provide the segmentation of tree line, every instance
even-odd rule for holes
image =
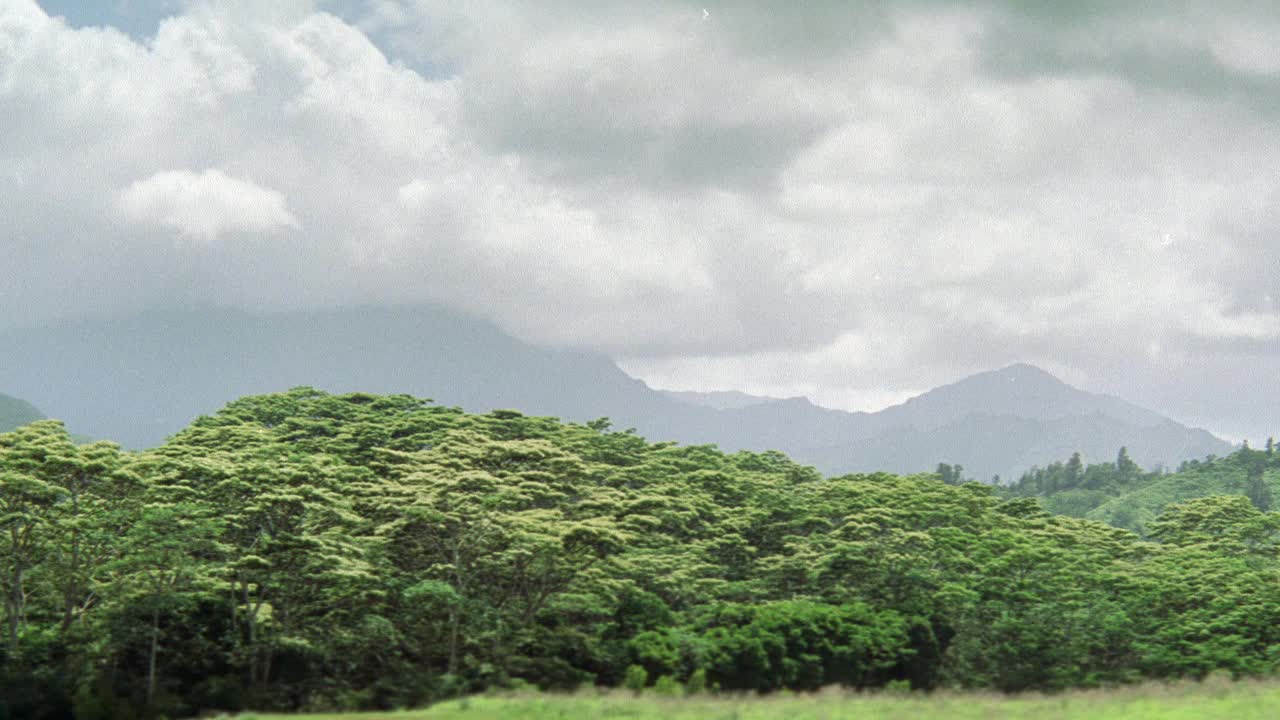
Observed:
[[[1216,495],[1237,495],[1245,497],[1264,513],[1274,509],[1276,492],[1280,489],[1280,456],[1272,439],[1268,439],[1263,450],[1251,449],[1247,443],[1225,457],[1210,456],[1200,460],[1183,461],[1174,473],[1161,468],[1145,471],[1132,461],[1123,447],[1114,462],[1085,463],[1078,452],[1065,462],[1055,462],[1043,468],[1034,467],[1005,490],[1009,497],[1037,497],[1049,512],[1098,520],[1143,534],[1146,526],[1170,505],[1195,498]]]
[[[302,389],[238,400],[149,451],[129,453],[110,443],[76,444],[58,421],[41,421],[0,436],[0,584],[5,622],[0,647],[0,718],[126,719],[190,715],[213,709],[338,710],[413,706],[464,693],[530,684],[549,689],[646,684],[761,691],[894,685],[920,688],[1056,689],[1164,678],[1271,673],[1280,661],[1280,517],[1241,497],[1211,496],[1171,505],[1139,535],[1107,524],[1047,513],[1035,496],[1013,496],[979,483],[947,484],[934,474],[907,477],[873,474],[826,478],[776,452],[725,454],[714,447],[651,443],[604,420],[578,425],[503,410],[478,416],[406,396],[336,395]]]

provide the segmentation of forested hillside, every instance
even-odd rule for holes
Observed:
[[[45,418],[39,410],[27,402],[4,394],[0,394],[0,432],[8,431]]]
[[[1242,447],[1225,457],[1211,457],[1183,462],[1174,473],[1163,470],[1145,472],[1122,450],[1114,463],[1085,464],[1078,452],[1065,462],[1056,462],[1044,468],[1034,468],[1008,488],[1008,494],[1017,497],[1037,497],[1050,512],[1095,520],[1140,532],[1168,506],[1191,499],[1217,495],[1237,495],[1246,497],[1262,511],[1271,511],[1280,492],[1280,456],[1272,440],[1268,440],[1263,450]]]
[[[336,395],[302,389],[239,400],[147,452],[127,453],[106,442],[77,447],[57,421],[39,422],[0,436],[0,591],[4,600],[0,718],[182,717],[213,708],[392,708],[524,681],[548,688],[662,682],[740,690],[810,689],[826,685],[1047,689],[1158,678],[1270,673],[1280,661],[1280,515],[1262,512],[1242,496],[1203,498],[1172,506],[1145,527],[1151,541],[1100,523],[1048,514],[1031,498],[1001,499],[990,486],[878,474],[825,478],[777,453],[723,453],[712,447],[651,443],[600,421],[579,426],[504,410],[477,416],[404,396]]]

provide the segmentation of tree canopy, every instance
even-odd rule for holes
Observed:
[[[522,682],[550,688],[656,682],[763,691],[907,683],[918,688],[1056,689],[1136,680],[1270,672],[1280,660],[1280,517],[1242,496],[1190,498],[1141,523],[1147,537],[1095,521],[1048,513],[1034,496],[1061,477],[1083,492],[1161,481],[1119,457],[1106,472],[1076,459],[1051,472],[1032,473],[1010,492],[963,480],[962,468],[949,467],[948,477],[869,474],[826,478],[776,452],[726,454],[713,447],[650,443],[603,420],[580,426],[505,410],[477,416],[408,396],[337,395],[301,388],[242,400],[195,422],[157,449],[131,454],[108,442],[77,445],[58,422],[42,421],[0,435],[0,594],[4,599],[4,633],[0,641],[0,718],[124,718],[192,715],[206,710],[391,708]]]

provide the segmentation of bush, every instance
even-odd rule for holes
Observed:
[[[510,678],[506,683],[508,691],[515,693],[526,693],[528,694],[540,692],[539,686],[521,678]]]
[[[685,689],[688,694],[692,695],[701,693],[705,691],[707,687],[707,674],[705,669],[699,668],[692,673],[686,682]]]
[[[911,681],[906,679],[898,679],[888,681],[883,688],[886,693],[901,694],[908,694],[911,690]]]
[[[669,675],[663,675],[656,680],[653,689],[657,694],[668,696],[675,696],[682,695],[684,690],[683,686],[673,677]]]
[[[631,665],[626,670],[623,681],[623,687],[639,693],[647,685],[648,679],[648,673],[646,669],[639,665]]]

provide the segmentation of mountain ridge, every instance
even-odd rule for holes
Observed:
[[[908,417],[916,427],[926,427],[944,418],[953,421],[982,405],[990,414],[1008,414],[1047,420],[1097,412],[1141,425],[1156,425],[1166,418],[1152,411],[1116,397],[1076,388],[1037,366],[1024,362],[1018,362],[994,370],[984,371],[938,387],[880,411],[885,417]],[[992,398],[1008,401],[1011,396],[999,394],[1000,386],[1015,386],[1017,390],[1018,412],[1004,403],[991,403]],[[958,415],[946,408],[947,404],[962,406],[966,410]],[[921,416],[930,418],[922,423]]]
[[[1035,463],[1044,464],[1081,450],[1097,461],[1126,445],[1139,464],[1171,464],[1229,450],[1227,443],[1119,399],[1080,390],[1027,363],[1018,363],[944,385],[874,414],[822,408],[805,398],[762,398],[741,393],[684,393],[655,390],[620,370],[610,358],[596,353],[543,348],[522,341],[478,318],[440,307],[365,307],[258,315],[219,308],[165,310],[0,331],[0,388],[17,393],[90,436],[110,438],[137,449],[157,444],[199,415],[212,413],[235,398],[307,385],[333,392],[409,393],[476,412],[505,408],[581,422],[608,416],[616,427],[633,427],[651,440],[717,444],[726,450],[780,450],[829,474],[883,470],[904,473],[932,471],[939,462],[962,463],[970,476],[986,481],[997,474],[1006,479]]]
[[[46,419],[44,413],[27,401],[0,392],[0,432],[6,432],[31,423]]]
[[[655,388],[655,391],[669,398],[692,405],[724,410],[729,409],[737,409],[767,403],[790,399],[765,396],[759,396],[737,391],[707,391],[667,390]]]

